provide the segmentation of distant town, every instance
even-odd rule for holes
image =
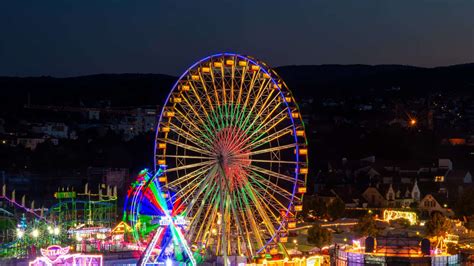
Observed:
[[[474,70],[473,64],[442,69],[418,69],[409,67],[359,66],[360,73],[340,81],[335,73],[353,72],[355,66],[318,66],[316,73],[331,73],[308,78],[314,70],[302,65],[277,68],[295,94],[301,113],[311,154],[304,172],[308,174],[302,204],[294,207],[298,214],[287,224],[289,233],[280,239],[292,255],[322,254],[327,257],[320,264],[341,261],[349,262],[350,253],[361,251],[408,256],[423,252],[417,239],[428,238],[439,254],[458,254],[474,245],[474,162],[474,110],[473,83],[453,83],[453,88],[442,88],[420,82],[437,75],[443,84],[464,74],[466,69]],[[114,203],[101,211],[100,222],[114,232],[113,226],[121,220],[120,210],[127,204],[120,195],[130,195],[136,175],[143,175],[142,169],[153,165],[156,128],[165,94],[174,81],[173,76],[131,75],[102,75],[60,79],[48,77],[34,78],[0,78],[0,84],[11,91],[9,101],[4,98],[0,114],[0,173],[4,197],[36,213],[53,213],[65,221],[69,214],[62,216],[63,209],[54,209],[62,198],[96,196]],[[5,230],[0,237],[7,243],[13,237]],[[152,90],[157,90],[155,99],[145,96]],[[107,92],[98,96],[91,93],[102,88]],[[12,202],[2,202],[0,206],[7,208]],[[393,243],[405,247],[394,251]],[[118,83],[120,88],[115,95],[113,88]],[[131,84],[145,84],[143,89]],[[324,83],[325,89],[317,90]]]

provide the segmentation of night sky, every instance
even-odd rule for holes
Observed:
[[[405,64],[421,66],[438,66],[474,62],[474,1],[439,0],[423,1],[408,0],[392,1],[336,1],[282,0],[266,1],[248,0],[180,1],[174,0],[164,1],[60,0],[56,1],[42,0],[23,1],[13,0],[0,2],[0,75],[19,76],[36,76],[40,75],[67,76],[101,73],[161,73],[177,75],[197,59],[215,52],[230,51],[254,56],[267,61],[271,66],[309,64]]]

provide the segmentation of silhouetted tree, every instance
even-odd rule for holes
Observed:
[[[376,226],[376,222],[373,216],[369,214],[366,214],[366,215],[360,218],[358,222],[354,227],[354,231],[357,235],[362,236],[375,236],[377,235],[379,230]]]
[[[432,215],[432,216],[430,220],[425,224],[426,232],[427,235],[431,237],[436,237],[443,236],[450,231],[451,227],[451,224],[449,220],[440,213],[436,212]]]
[[[343,201],[338,198],[337,199],[333,201],[329,204],[327,208],[327,212],[331,219],[335,220],[339,218],[343,217],[345,210],[345,205]]]
[[[309,229],[308,230],[308,234],[307,241],[312,244],[320,248],[324,246],[329,245],[332,241],[332,234],[328,229],[322,228],[320,225],[316,224]]]

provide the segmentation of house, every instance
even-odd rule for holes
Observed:
[[[385,192],[387,193],[383,193],[383,189],[381,190],[379,185],[378,187],[374,187],[370,186],[362,193],[362,197],[366,200],[369,205],[375,207],[385,207],[389,204],[386,198],[388,191]]]
[[[355,190],[350,186],[347,186],[343,187],[335,187],[329,191],[333,194],[344,203],[346,208],[365,207],[366,207],[367,203],[364,199],[360,197],[360,193]]]
[[[75,132],[71,133],[68,126],[64,123],[46,122],[48,123],[37,124],[32,126],[32,132],[35,133],[48,136],[49,137],[61,139],[65,139],[70,138],[70,134],[72,134],[74,139],[78,137],[76,135],[75,137]]]
[[[23,136],[17,138],[17,145],[20,145],[26,148],[31,150],[35,150],[38,144],[45,143],[43,142],[49,141],[54,145],[58,145],[59,143],[58,139],[54,138],[51,138],[47,136],[41,136],[43,137],[37,136]]]
[[[469,170],[461,169],[457,170],[451,170],[447,172],[445,178],[444,176],[444,180],[451,183],[462,184],[472,184],[472,175]]]
[[[362,193],[362,197],[367,201],[369,205],[376,207],[394,207],[399,208],[408,207],[414,202],[418,202],[420,199],[420,192],[416,180],[412,185],[400,184],[396,185],[390,184],[379,184],[374,187],[370,186]]]
[[[430,215],[430,217],[433,213],[438,212],[448,217],[453,217],[454,213],[448,206],[448,199],[445,194],[437,193],[435,193],[431,194],[426,194],[420,202],[418,209],[422,212],[422,216],[425,215]]]

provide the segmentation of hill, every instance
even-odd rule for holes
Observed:
[[[280,74],[298,98],[309,96],[327,96],[332,97],[371,94],[376,94],[384,90],[394,88],[401,88],[402,94],[414,96],[436,91],[444,91],[464,93],[471,93],[474,89],[474,64],[469,64],[430,68],[426,68],[398,65],[320,65],[286,66],[277,67],[276,71]],[[154,105],[161,104],[175,81],[176,77],[159,74],[100,74],[95,75],[65,78],[45,77],[0,77],[0,91],[4,94],[0,99],[1,109],[22,107],[27,101],[27,96],[29,93],[33,104],[86,105],[91,102],[96,103],[103,100],[110,100],[114,106]]]

